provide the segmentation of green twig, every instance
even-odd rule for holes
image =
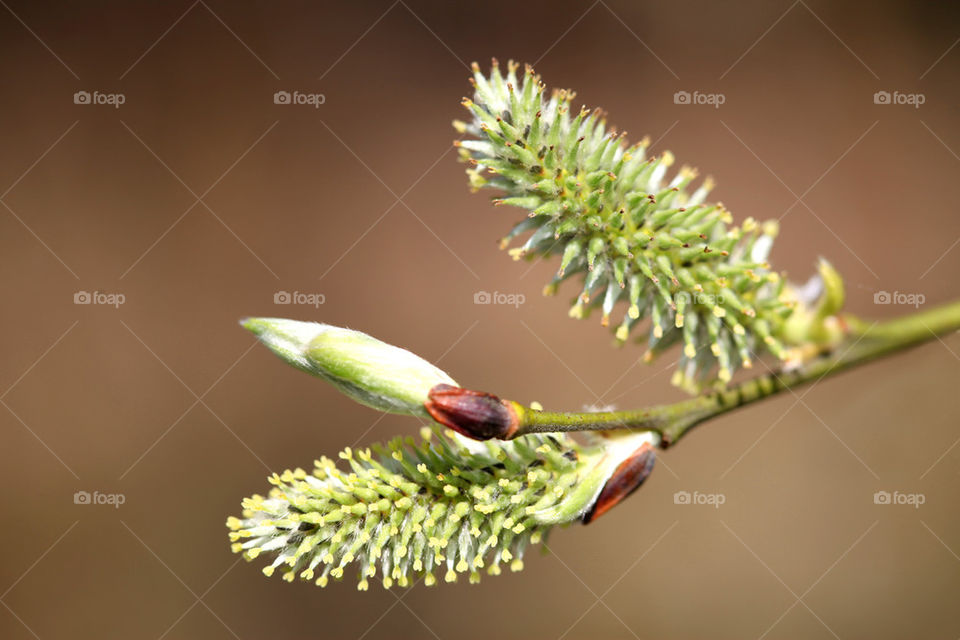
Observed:
[[[933,309],[917,312],[890,320],[869,324],[853,317],[845,318],[849,329],[846,340],[828,353],[819,356],[792,370],[780,369],[745,381],[729,388],[675,403],[636,410],[591,413],[538,411],[508,400],[517,414],[519,423],[512,437],[532,433],[545,432],[624,429],[653,431],[661,434],[663,447],[675,444],[693,427],[709,419],[784,391],[807,384],[886,355],[897,352],[960,329],[960,300]]]

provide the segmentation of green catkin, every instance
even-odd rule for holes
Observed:
[[[227,519],[232,549],[250,560],[269,553],[274,560],[262,570],[268,576],[278,572],[289,582],[297,578],[325,586],[330,578],[341,579],[349,565],[355,565],[361,590],[367,589],[369,579],[379,574],[385,587],[412,585],[420,575],[429,586],[441,578],[451,583],[465,572],[473,583],[479,579],[478,569],[486,567],[489,574],[499,574],[501,562],[518,571],[527,545],[540,541],[553,526],[567,524],[579,518],[591,506],[619,460],[597,437],[584,446],[563,435],[525,436],[512,441],[475,442],[438,429],[424,429],[421,443],[399,438],[370,450],[345,450],[339,455],[345,464],[339,466],[326,457],[316,461],[312,474],[300,469],[273,475],[269,480],[273,486],[267,497],[256,495],[244,500],[242,517]]]
[[[606,327],[617,303],[624,301],[622,320],[613,324],[617,341],[625,342],[632,332],[647,326],[648,360],[678,341],[683,345],[675,383],[695,392],[710,384],[727,383],[737,368],[751,366],[753,352],[785,357],[783,326],[797,303],[786,289],[784,279],[766,263],[777,229],[776,223],[759,224],[750,218],[737,227],[723,205],[704,202],[714,183],[709,177],[692,189],[697,172],[684,166],[670,176],[674,158],[668,151],[656,157],[647,156],[647,139],[632,146],[606,124],[602,111],[572,110],[575,93],[558,89],[549,94],[529,65],[522,74],[511,61],[504,76],[495,60],[489,77],[473,64],[475,97],[462,101],[474,119],[454,125],[466,137],[457,143],[462,159],[472,165],[467,172],[473,189],[489,187],[505,193],[494,202],[530,212],[501,242],[504,247],[520,234],[531,233],[524,245],[510,251],[514,259],[561,255],[559,271],[544,293],[554,293],[560,281],[579,275],[584,283],[570,311],[571,317],[583,318],[595,307],[602,307],[602,322]]]

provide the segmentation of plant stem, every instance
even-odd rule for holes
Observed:
[[[868,323],[853,317],[844,317],[849,332],[845,341],[830,351],[789,370],[782,369],[752,378],[727,389],[713,392],[671,404],[636,410],[591,413],[539,411],[512,402],[519,419],[519,425],[513,437],[530,433],[569,431],[629,429],[658,432],[662,438],[662,446],[666,447],[676,443],[692,428],[702,422],[732,410],[862,364],[892,353],[897,352],[960,329],[960,300],[932,309],[913,313],[887,321]]]

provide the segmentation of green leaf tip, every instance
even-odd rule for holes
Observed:
[[[330,578],[339,579],[354,564],[362,591],[379,572],[384,586],[410,586],[420,576],[428,587],[440,577],[451,583],[465,573],[471,582],[479,581],[481,568],[491,575],[499,574],[503,565],[520,571],[526,548],[543,540],[553,527],[595,516],[595,501],[608,484],[618,489],[623,482],[615,476],[636,450],[649,455],[657,437],[650,432],[589,437],[585,446],[564,435],[528,435],[509,442],[491,441],[481,444],[437,427],[421,430],[422,442],[398,438],[386,444],[360,450],[345,449],[340,455],[347,469],[326,458],[316,461],[312,474],[300,469],[272,475],[269,496],[255,495],[244,500],[242,516],[227,519],[232,549],[249,560],[268,554],[273,560],[263,570],[268,576],[279,570],[287,582],[299,578],[325,587]]]
[[[361,332],[326,324],[277,318],[246,318],[239,323],[251,332],[272,351],[288,364],[326,380],[357,402],[381,411],[429,417],[423,405],[430,389],[439,384],[457,385],[448,374],[407,350],[386,343]]]
[[[766,262],[778,229],[775,221],[759,223],[749,217],[737,226],[725,206],[706,202],[714,183],[709,177],[695,185],[697,171],[685,166],[674,172],[674,156],[669,151],[656,156],[648,154],[648,139],[629,146],[621,133],[607,126],[603,111],[573,108],[574,92],[560,90],[549,93],[532,68],[509,63],[505,74],[495,62],[487,75],[473,65],[474,98],[462,101],[473,119],[454,125],[466,138],[456,142],[462,160],[472,165],[467,171],[472,188],[494,188],[502,193],[493,203],[524,208],[528,213],[503,239],[504,248],[517,236],[526,235],[525,243],[510,251],[514,258],[561,256],[559,270],[544,292],[552,294],[563,280],[579,279],[582,287],[569,313],[580,319],[598,307],[607,326],[618,302],[626,305],[614,336],[622,343],[641,327],[645,328],[648,361],[674,345],[683,347],[674,382],[694,393],[709,385],[726,384],[738,367],[751,367],[753,355],[767,352],[784,361],[789,355],[783,326],[799,303],[782,277]]]

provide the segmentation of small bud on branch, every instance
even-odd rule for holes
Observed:
[[[508,440],[512,438],[517,429],[519,419],[512,402],[502,400],[493,394],[469,390],[444,384],[440,384],[431,389],[425,407],[428,413],[438,422],[470,438],[477,440],[499,439]]]

